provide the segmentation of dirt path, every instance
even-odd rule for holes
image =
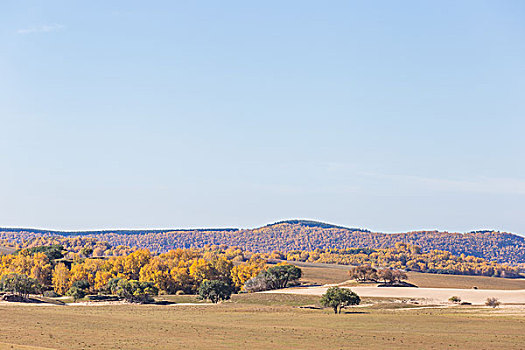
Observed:
[[[492,297],[498,298],[500,302],[508,304],[525,304],[525,290],[488,290],[437,288],[420,288],[398,287],[382,287],[359,286],[355,287],[343,287],[350,289],[362,297],[377,297],[396,298],[419,299],[428,304],[441,304],[448,303],[448,299],[452,296],[458,296],[463,301],[470,302],[473,304],[480,305],[484,304],[487,298]],[[308,287],[288,288],[279,290],[267,291],[262,293],[279,293],[309,295],[323,295],[329,286],[323,286],[321,287]]]

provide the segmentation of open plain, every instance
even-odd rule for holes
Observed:
[[[306,296],[256,294],[236,297],[233,301],[215,305],[191,306],[177,305],[165,306],[121,304],[96,307],[58,306],[0,305],[0,349],[25,349],[19,345],[58,349],[173,349],[179,348],[198,349],[261,349],[265,348],[284,349],[325,349],[356,348],[397,349],[406,348],[433,349],[453,348],[460,349],[522,349],[525,345],[525,315],[521,309],[506,308],[492,309],[487,308],[463,307],[440,309],[396,308],[394,303],[380,303],[373,306],[349,309],[346,314],[334,315],[330,310],[298,308],[298,305],[315,305],[317,298]]]

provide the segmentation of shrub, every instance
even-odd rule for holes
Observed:
[[[76,301],[85,297],[86,293],[87,292],[83,289],[75,286],[73,286],[67,291],[66,295],[71,296],[75,299],[73,300]]]
[[[361,301],[359,296],[355,293],[348,289],[344,288],[334,287],[330,287],[327,291],[322,297],[320,301],[321,305],[333,308],[335,314],[341,313],[341,309],[346,306],[353,305],[358,305]]]
[[[54,290],[47,290],[49,291],[44,291],[43,295],[44,297],[55,298],[59,296]]]
[[[453,303],[459,303],[461,302],[461,298],[457,296],[453,296],[448,299],[448,300]]]
[[[499,300],[498,299],[493,297],[494,298],[487,298],[486,302],[485,303],[486,306],[489,306],[494,308],[499,306],[500,304]]]

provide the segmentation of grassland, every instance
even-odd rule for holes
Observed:
[[[449,309],[397,309],[390,303],[377,304],[372,307],[354,308],[346,314],[334,315],[329,310],[301,309],[298,305],[309,305],[316,302],[319,298],[275,295],[253,294],[234,297],[233,301],[217,305],[187,306],[175,305],[167,306],[145,305],[108,305],[92,307],[80,306],[45,306],[0,304],[0,349],[16,348],[20,345],[59,349],[211,349],[303,349],[356,348],[394,349],[398,348],[439,349],[447,348],[466,349],[522,349],[525,345],[525,314],[502,309],[480,309],[465,307]],[[190,301],[189,296],[184,296],[184,301]]]
[[[430,274],[426,273],[410,272],[408,274],[408,282],[412,283],[423,288],[450,288],[467,289],[475,287],[480,289],[507,290],[512,290],[525,289],[525,279],[512,279],[491,277],[479,276],[449,275]]]
[[[475,287],[482,289],[512,290],[525,289],[525,279],[512,279],[478,276],[446,275],[412,272],[408,272],[408,282],[412,283],[423,288],[448,288],[469,289]],[[349,266],[341,265],[306,263],[293,263],[302,269],[303,275],[301,282],[308,284],[335,284],[344,282],[349,279],[348,272]],[[344,285],[358,285],[354,283]]]

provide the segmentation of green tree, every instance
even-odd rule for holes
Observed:
[[[271,267],[261,273],[267,278],[270,283],[273,289],[277,289],[286,288],[289,283],[296,282],[301,278],[302,274],[301,269],[293,265],[276,265],[278,266]]]
[[[108,282],[105,288],[105,292],[113,294],[117,294],[118,286],[119,282],[123,279],[122,278],[114,277],[116,278],[111,278]]]
[[[201,298],[209,300],[215,303],[222,300],[229,300],[232,293],[232,289],[230,285],[223,281],[219,280],[204,280],[201,284],[198,290],[199,295]]]
[[[80,252],[83,256],[88,257],[90,257],[92,255],[93,251],[94,250],[90,247],[86,247],[82,248]]]
[[[341,313],[341,309],[346,306],[353,305],[358,305],[361,301],[359,296],[355,293],[348,289],[344,288],[334,287],[330,287],[327,291],[322,297],[320,301],[321,305],[333,308],[335,314]]]
[[[39,246],[25,249],[30,255],[33,255],[37,253],[43,253],[47,256],[49,260],[61,259],[64,255],[63,254],[64,248],[62,245],[54,244],[56,245]],[[23,253],[24,249],[17,251],[17,253],[22,251]]]
[[[72,286],[67,292],[66,295],[71,296],[75,299],[73,300],[76,301],[85,297],[86,293],[85,289],[80,288],[76,286]]]
[[[117,284],[115,294],[129,302],[140,303],[145,303],[153,301],[152,295],[158,295],[158,290],[152,282],[141,282],[134,280],[120,279]]]
[[[14,273],[9,273],[11,274],[4,275],[0,281],[0,289],[4,291],[10,292],[21,296],[27,298],[31,294],[36,294],[41,292],[41,286],[37,280],[29,277],[27,275]]]
[[[87,280],[83,279],[82,280],[78,280],[74,282],[73,282],[71,286],[74,287],[87,291],[90,287],[89,283]]]

